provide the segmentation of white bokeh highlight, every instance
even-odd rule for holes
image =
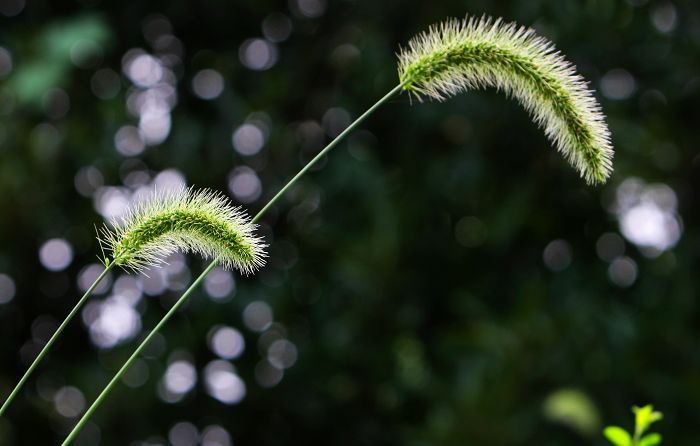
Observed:
[[[668,186],[662,183],[648,184],[637,178],[628,178],[617,188],[613,211],[617,216],[621,233],[625,239],[638,247],[647,257],[655,257],[672,248],[678,243],[682,233],[682,226],[677,210],[677,198],[675,192]]]
[[[67,268],[73,260],[73,250],[70,244],[65,239],[55,238],[46,241],[40,248],[39,253],[39,257],[40,261],[45,268],[51,271],[61,271]]]
[[[209,338],[209,349],[221,358],[230,360],[238,358],[245,351],[245,342],[243,336],[239,331],[232,327],[226,326],[217,326],[211,330]]]
[[[204,374],[205,387],[208,393],[214,398],[224,404],[231,405],[241,402],[246,396],[246,387],[244,382],[235,372],[235,370],[229,362],[222,360],[214,360],[205,367]]]

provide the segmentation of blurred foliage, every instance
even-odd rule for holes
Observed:
[[[653,423],[663,419],[663,414],[653,410],[653,405],[647,405],[642,407],[633,406],[633,412],[635,415],[635,428],[633,434],[628,433],[626,430],[618,426],[609,426],[605,428],[604,433],[606,437],[616,446],[652,446],[660,444],[662,439],[661,435],[657,433],[653,433],[645,434]]]
[[[597,91],[610,125],[616,150],[614,178],[604,187],[589,188],[557,154],[521,108],[495,91],[472,92],[442,103],[411,103],[405,95],[386,106],[314,171],[266,218],[261,228],[271,246],[269,265],[255,277],[236,277],[235,298],[216,302],[201,289],[140,366],[147,374],[144,382],[113,393],[76,445],[168,444],[172,426],[187,420],[203,434],[210,424],[225,427],[237,444],[430,445],[604,445],[599,422],[622,424],[632,403],[651,400],[664,411],[664,443],[679,446],[697,444],[700,415],[698,272],[700,165],[697,138],[700,92],[700,8],[695,0],[439,1],[292,0],[288,3],[255,0],[183,2],[64,2],[1,0],[0,9],[0,161],[0,290],[9,301],[1,304],[0,395],[5,395],[78,296],[77,277],[99,252],[92,227],[101,222],[98,188],[128,191],[138,175],[180,171],[189,183],[232,193],[231,178],[244,165],[260,182],[262,194],[244,205],[253,214],[351,117],[356,117],[397,82],[394,54],[411,36],[444,17],[486,13],[530,25],[555,42]],[[77,388],[89,403],[136,345],[134,339],[109,349],[95,347],[84,322],[75,321],[0,424],[1,445],[57,444],[76,420],[57,411],[58,389]],[[167,64],[177,100],[170,112],[167,138],[130,157],[115,149],[115,134],[139,122],[127,106],[137,87],[123,72],[123,62],[135,47]],[[621,185],[632,177],[665,187],[676,201],[680,240],[652,253],[622,232],[615,208]],[[208,395],[202,370],[217,357],[207,344],[208,332],[219,323],[238,328],[245,337],[246,351],[233,362],[248,391],[240,404],[226,405]],[[245,327],[241,313],[252,301],[265,301],[274,312],[274,330],[296,345],[299,357],[277,385],[264,388],[255,377],[270,338]],[[194,389],[170,404],[158,393],[168,362],[184,355],[197,367],[199,379]],[[142,329],[151,328],[182,290],[174,285],[160,296],[146,297],[137,307]],[[52,272],[40,262],[39,249],[54,237],[67,241],[73,251],[69,266]],[[232,132],[248,121],[265,130],[264,148],[246,156],[232,146]],[[193,89],[194,77],[204,69],[216,70],[225,80],[222,94],[207,101]],[[256,70],[244,61],[249,48],[268,53]],[[291,23],[289,36],[263,29],[265,23]],[[186,280],[201,272],[202,262],[190,257]]]

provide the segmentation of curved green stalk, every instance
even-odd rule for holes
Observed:
[[[188,299],[193,291],[202,283],[205,278],[219,263],[221,259],[217,258],[209,264],[207,268],[203,271],[146,337],[135,350],[87,410],[63,442],[62,446],[69,445],[74,439],[106,397],[153,338],[169,320]],[[399,84],[361,115],[302,168],[252,219],[250,223],[256,223],[302,176],[331,150],[335,147],[377,109],[401,91],[403,85]]]
[[[28,379],[31,374],[45,356],[69,323],[91,295],[95,289],[108,273],[114,267],[115,263],[111,263],[101,273],[87,290],[80,300],[76,304],[45,345],[16,385],[0,408],[0,418],[18,394]]]
[[[123,376],[144,349],[167,322],[188,299],[190,295],[200,284],[205,278],[218,264],[218,259],[214,259],[208,266],[183,294],[141,343],[106,386],[97,398],[83,415],[79,421],[61,445],[69,445],[74,439],[111,390]]]

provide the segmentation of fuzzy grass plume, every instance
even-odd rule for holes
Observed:
[[[193,250],[216,259],[201,273],[133,352],[72,429],[62,446],[69,445],[159,331],[185,303],[193,292],[220,261],[249,273],[262,264],[264,256],[262,242],[253,236],[253,223],[259,219],[289,191],[296,182],[373,113],[402,91],[408,91],[418,98],[428,96],[440,100],[467,88],[493,86],[503,90],[519,99],[558,147],[589,182],[602,182],[610,175],[612,152],[608,131],[598,105],[573,67],[554,51],[553,45],[530,30],[486,18],[448,21],[413,39],[408,48],[399,54],[399,73],[401,82],[352,122],[285,184],[251,221],[229,206],[224,198],[207,191],[193,193],[189,190],[155,198],[131,212],[117,230],[107,231],[104,241],[112,252],[115,263],[138,269],[161,260],[162,256],[176,249]]]
[[[227,269],[235,268],[245,274],[252,273],[264,264],[264,242],[253,234],[256,227],[240,209],[232,206],[224,195],[207,189],[197,191],[183,188],[168,192],[156,192],[130,209],[120,222],[113,222],[114,229],[103,228],[100,242],[111,254],[111,262],[137,271],[149,266],[161,263],[164,257],[175,251],[194,252],[206,258],[217,259]],[[110,260],[106,258],[105,263],[109,264]]]
[[[611,173],[613,152],[608,128],[599,106],[582,77],[577,74],[573,65],[564,59],[551,42],[539,36],[531,29],[485,17],[480,18],[470,17],[463,20],[453,19],[431,27],[428,31],[413,38],[399,54],[399,75],[403,89],[411,93],[420,100],[425,96],[440,100],[471,88],[494,87],[518,99],[558,149],[588,183],[604,183]]]

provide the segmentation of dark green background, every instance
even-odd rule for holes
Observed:
[[[12,53],[13,67],[0,84],[0,272],[14,278],[16,298],[0,307],[0,393],[4,398],[26,367],[17,351],[34,348],[31,326],[38,319],[60,321],[80,294],[75,285],[77,273],[99,253],[92,228],[103,219],[73,185],[80,167],[97,166],[106,185],[119,186],[129,165],[113,146],[117,128],[137,122],[124,107],[130,81],[122,75],[120,92],[112,99],[97,99],[89,84],[96,70],[108,67],[121,74],[121,57],[132,47],[154,53],[142,28],[157,13],[168,19],[184,50],[176,72],[178,98],[168,139],[139,156],[151,172],[178,168],[191,184],[227,191],[227,176],[235,166],[250,165],[262,180],[262,197],[245,207],[254,214],[330,137],[300,142],[297,129],[303,121],[319,122],[330,107],[343,107],[354,119],[397,83],[395,52],[412,36],[445,17],[487,13],[533,27],[555,42],[597,91],[609,70],[623,69],[634,78],[635,90],[620,100],[596,93],[608,120],[616,153],[614,175],[605,186],[587,187],[517,104],[494,91],[470,92],[443,103],[416,103],[403,94],[387,104],[263,219],[270,248],[270,263],[254,277],[238,278],[236,296],[226,304],[211,302],[201,290],[164,330],[166,350],[147,360],[151,378],[139,388],[120,386],[95,415],[90,431],[78,444],[127,445],[166,445],[170,428],[178,421],[225,426],[237,445],[604,445],[600,431],[605,423],[631,425],[630,405],[653,402],[666,416],[657,426],[668,445],[697,445],[700,440],[700,317],[698,303],[700,161],[697,134],[700,118],[700,8],[696,0],[408,1],[329,1],[317,17],[304,17],[294,1],[84,2],[30,1],[18,16],[0,18],[0,45]],[[135,341],[104,351],[92,346],[83,323],[77,318],[0,423],[1,445],[57,445],[76,420],[63,417],[37,391],[37,381],[77,386],[90,402],[135,346]],[[675,192],[683,231],[678,245],[654,258],[627,242],[624,254],[638,265],[638,277],[630,287],[619,287],[608,278],[609,263],[596,255],[596,243],[602,234],[620,230],[611,209],[617,187],[630,176],[668,185]],[[227,407],[206,394],[201,373],[196,389],[175,405],[160,400],[156,390],[172,351],[188,351],[198,371],[214,358],[205,338],[216,323],[237,327],[246,337],[246,352],[233,363],[248,388],[242,403]],[[240,315],[249,301],[266,300],[300,354],[279,385],[262,389],[254,378],[259,334],[245,328]],[[261,36],[261,22],[271,13],[286,14],[294,27],[288,39],[277,44],[278,62],[265,72],[247,69],[237,57],[245,39]],[[243,158],[232,149],[231,133],[254,110],[269,114],[270,137],[260,154]],[[72,264],[62,272],[47,272],[37,253],[45,239],[64,237],[76,250]],[[225,77],[225,92],[213,102],[197,98],[191,90],[192,77],[202,68],[215,68]],[[103,56],[84,68],[74,66],[63,43],[86,38],[98,42]],[[543,263],[543,249],[558,238],[570,244],[571,265],[555,272]],[[143,329],[152,327],[179,293],[167,292],[162,298],[145,297]],[[49,88],[60,88],[70,97],[70,111],[57,118],[41,101]],[[553,394],[581,415],[564,421],[544,410]],[[482,223],[461,233],[459,220],[473,215]],[[657,21],[675,12],[671,29],[659,29]],[[201,259],[188,258],[193,277],[204,267]],[[561,389],[576,389],[580,398],[569,398]]]

